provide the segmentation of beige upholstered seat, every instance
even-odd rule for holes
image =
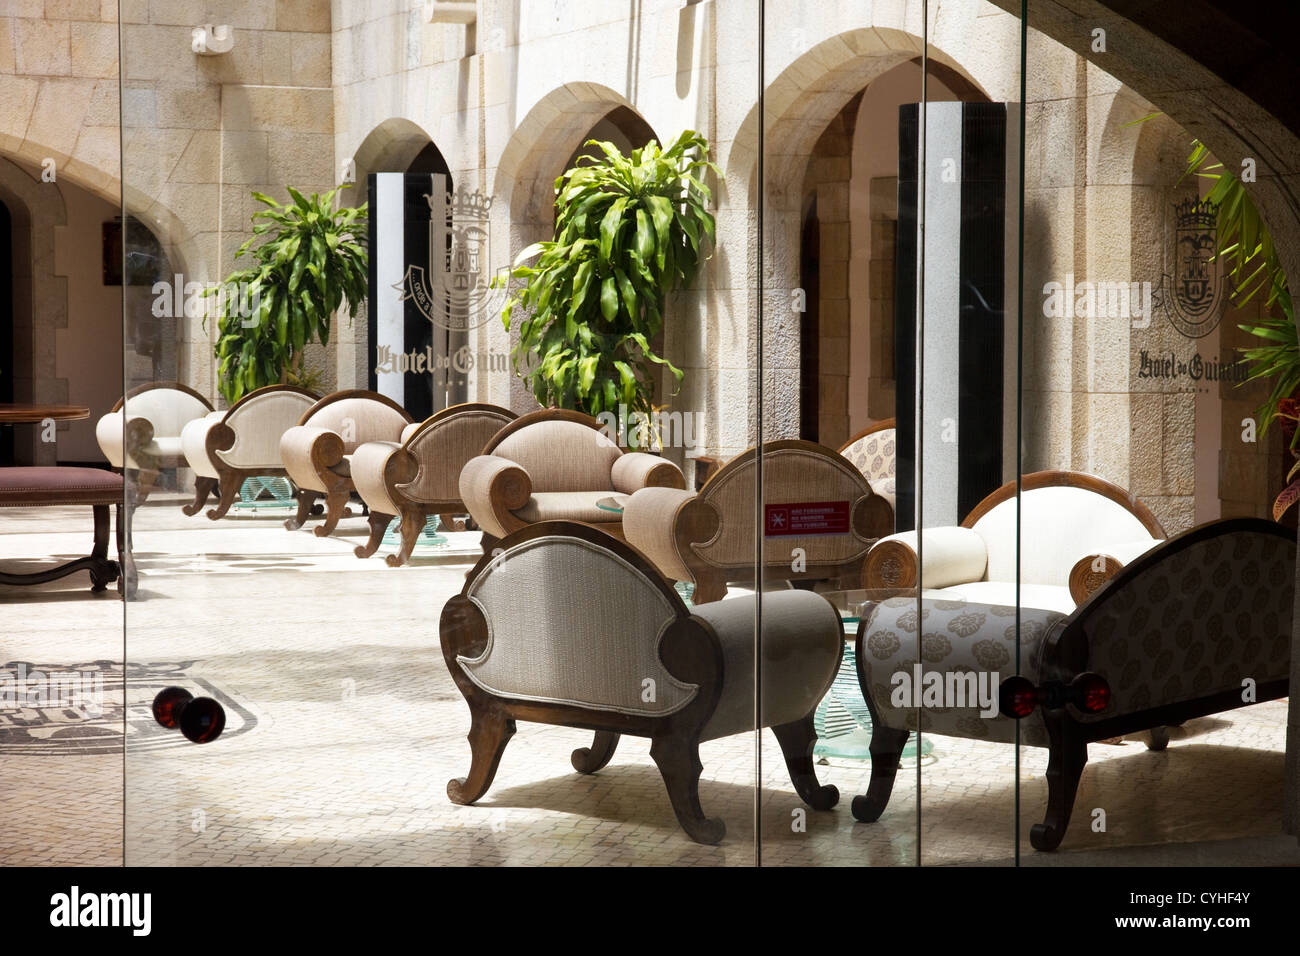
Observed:
[[[459,478],[462,467],[482,449],[500,429],[516,418],[509,410],[489,404],[461,404],[440,411],[423,422],[410,424],[402,430],[400,442],[371,442],[358,446],[350,461],[350,473],[357,492],[369,508],[371,534],[367,543],[354,549],[358,557],[368,557],[376,552],[386,528],[395,516],[401,516],[401,542],[398,552],[385,559],[390,566],[399,566],[407,561],[429,515],[440,514],[444,525],[453,531],[465,528],[454,516],[467,513],[459,491]]]
[[[485,532],[484,545],[531,524],[548,520],[578,520],[619,536],[623,533],[620,513],[598,507],[598,502],[616,493],[629,494],[646,487],[684,489],[686,480],[676,465],[660,457],[643,453],[624,453],[593,418],[572,410],[548,409],[526,414],[500,430],[476,457],[467,462],[459,478],[460,495],[472,517]]]
[[[782,440],[763,445],[763,485],[768,527],[764,529],[765,562],[772,576],[784,580],[847,578],[858,584],[863,560],[876,539],[892,530],[893,511],[848,461],[829,448],[808,441]],[[715,471],[698,493],[656,488],[638,491],[627,501],[622,522],[627,540],[646,554],[667,578],[695,583],[694,603],[701,604],[724,597],[728,581],[752,581],[755,537],[756,453],[752,448]]]
[[[487,791],[516,719],[596,729],[593,746],[573,752],[574,768],[593,773],[609,762],[620,733],[651,737],[651,754],[661,771],[679,822],[694,840],[713,844],[726,832],[722,820],[704,818],[698,799],[699,742],[754,730],[754,597],[737,598],[690,611],[646,559],[630,546],[591,527],[569,522],[542,522],[505,537],[496,556],[485,556],[469,575],[464,591],[444,607],[440,626],[444,660],[471,708],[472,766],[468,778],[450,781],[447,793],[455,803],[473,803]],[[798,794],[817,810],[834,806],[838,791],[818,785],[812,766],[813,712],[835,678],[844,646],[839,613],[823,597],[801,590],[763,595],[763,725],[774,729]]]
[[[180,437],[183,453],[196,478],[195,500],[183,509],[187,515],[194,515],[201,509],[209,493],[219,486],[220,496],[218,506],[207,513],[213,521],[224,516],[232,505],[243,481],[251,477],[282,476],[286,474],[280,452],[280,439],[319,398],[313,393],[289,385],[274,385],[255,390],[245,395],[226,412],[218,411],[185,424]]]
[[[294,530],[305,522],[315,501],[323,495],[326,499],[325,522],[314,530],[316,535],[325,536],[331,533],[344,513],[349,496],[355,488],[351,475],[352,457],[358,446],[375,441],[399,442],[411,421],[409,414],[392,400],[378,393],[362,390],[347,390],[324,397],[304,412],[298,424],[285,431],[280,440],[280,452],[287,474],[299,486],[299,510],[295,517],[285,522],[286,528]]]
[[[112,467],[119,470],[128,469],[138,472],[137,501],[146,499],[160,470],[187,465],[180,435],[189,422],[201,419],[213,412],[212,404],[192,388],[175,382],[157,382],[131,389],[96,425],[96,441]]]
[[[896,509],[896,430],[895,419],[890,418],[875,423],[853,437],[839,449],[839,453],[855,465],[867,480],[872,489],[889,503],[891,510]]]
[[[865,566],[866,587],[879,589],[920,587],[934,597],[958,598],[990,604],[1016,604],[1017,564],[1019,560],[1019,604],[1069,613],[1105,580],[1165,537],[1162,526],[1146,506],[1122,489],[1102,479],[1074,472],[1048,471],[1022,476],[1019,504],[1020,542],[1017,549],[1017,506],[1015,482],[1008,483],[976,506],[960,527],[923,528],[924,568],[916,568],[918,532],[912,531],[886,536],[872,548]]]

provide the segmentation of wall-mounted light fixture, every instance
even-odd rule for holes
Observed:
[[[192,33],[192,51],[197,54],[207,56],[226,54],[233,48],[234,41],[233,30],[229,25],[218,25],[206,24],[193,28]]]

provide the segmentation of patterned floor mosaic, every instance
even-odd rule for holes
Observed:
[[[468,713],[441,660],[435,627],[442,604],[459,589],[477,548],[477,535],[449,533],[446,549],[426,549],[401,570],[351,554],[366,530],[363,519],[347,519],[332,539],[282,529],[280,514],[243,513],[216,523],[181,515],[177,500],[162,499],[141,509],[134,536],[142,578],[138,600],[126,606],[129,670],[122,700],[123,606],[113,593],[93,595],[78,576],[38,588],[0,591],[0,660],[51,672],[100,674],[105,690],[98,718],[74,708],[9,708],[0,712],[0,864],[279,864],[750,865],[760,841],[765,865],[1008,864],[1020,832],[1024,865],[1300,862],[1296,840],[1281,835],[1285,701],[1187,723],[1164,753],[1149,753],[1139,741],[1093,746],[1071,825],[1060,853],[1036,854],[1026,840],[1044,805],[1046,751],[1025,749],[1017,772],[1015,748],[935,737],[933,754],[901,772],[893,800],[879,823],[855,824],[847,806],[869,777],[867,765],[839,759],[818,768],[824,780],[840,787],[842,802],[833,812],[803,814],[771,736],[763,736],[761,812],[757,840],[753,819],[754,739],[740,736],[704,745],[701,796],[706,812],[726,820],[729,834],[717,848],[693,845],[678,828],[644,740],[625,738],[610,766],[593,777],[572,772],[568,753],[590,741],[583,732],[520,723],[493,787],[477,807],[456,807],[445,796],[445,783],[468,769]],[[0,514],[0,561],[79,552],[88,538],[87,515],[47,511]],[[230,721],[221,739],[201,747],[155,725],[146,710],[156,688],[175,683],[222,700]],[[127,755],[112,736],[126,708]],[[1089,827],[1098,808],[1106,810],[1105,832]]]

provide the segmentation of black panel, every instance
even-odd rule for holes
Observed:
[[[404,274],[406,265],[418,265],[428,270],[430,249],[429,230],[431,211],[426,196],[432,194],[433,184],[432,176],[423,174],[406,174],[404,181]],[[430,370],[422,373],[408,371],[404,376],[403,405],[415,421],[422,421],[435,411],[433,382],[436,371]],[[434,325],[421,311],[413,299],[409,298],[404,303],[404,348],[407,353],[424,354],[433,343]],[[428,277],[431,283],[435,273],[429,272]],[[445,336],[445,330],[437,329],[439,333]]]
[[[918,160],[919,106],[915,104],[900,105],[899,119],[898,220],[896,234],[895,270],[896,478],[895,532],[913,530],[915,526],[916,471],[915,467],[916,319]]]
[[[368,174],[367,179],[368,214],[367,229],[368,268],[367,287],[367,354],[366,358],[367,372],[367,388],[374,392],[377,388],[377,378],[375,370],[375,358],[377,338],[377,307],[375,298],[378,287],[377,260],[377,180],[375,174]]]

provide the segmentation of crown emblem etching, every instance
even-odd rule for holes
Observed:
[[[478,190],[471,192],[462,188],[449,196],[445,174],[433,174],[431,178],[431,191],[423,196],[430,209],[429,234],[429,256],[427,267],[410,263],[402,282],[397,285],[401,301],[411,300],[430,322],[449,331],[462,331],[477,327],[494,315],[499,315],[508,295],[509,266],[500,268],[494,276],[491,272],[490,215],[493,198]]]

